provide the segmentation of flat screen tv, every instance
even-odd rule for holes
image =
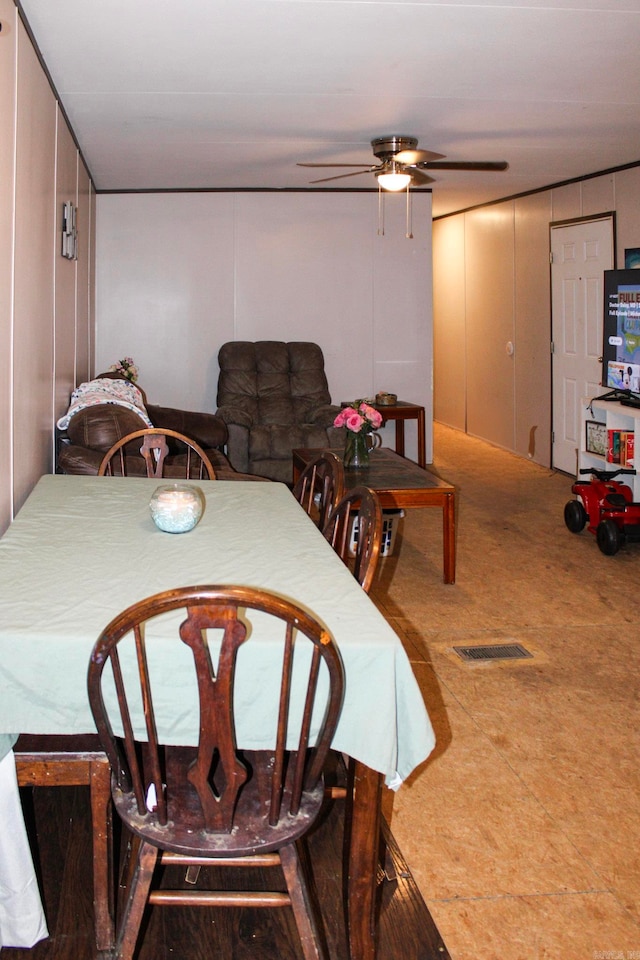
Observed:
[[[640,269],[604,271],[603,362],[603,385],[611,389],[640,393]]]

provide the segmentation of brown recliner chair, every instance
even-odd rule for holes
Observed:
[[[234,469],[290,484],[292,480],[292,449],[344,446],[343,431],[333,428],[333,421],[340,408],[331,404],[322,351],[318,344],[307,342],[260,341],[256,342],[236,341],[223,344],[218,355],[220,370],[217,397],[217,414],[226,424],[228,430],[227,455]]]
[[[77,412],[71,419],[66,430],[58,438],[57,468],[64,474],[97,475],[104,454],[122,437],[148,426],[142,417],[126,407],[111,403],[105,403],[87,407]],[[146,404],[146,412],[153,426],[177,431],[196,441],[206,452],[212,463],[218,479],[256,479],[252,476],[241,476],[232,468],[222,450],[227,438],[226,424],[216,415],[169,408],[158,405]],[[117,375],[100,374],[99,378],[118,379]],[[141,456],[141,475],[145,475],[144,462]]]

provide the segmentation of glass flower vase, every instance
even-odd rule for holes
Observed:
[[[346,433],[345,448],[343,462],[345,468],[357,469],[367,466],[369,462],[369,446],[367,440],[367,435],[365,431],[354,432],[348,429]]]

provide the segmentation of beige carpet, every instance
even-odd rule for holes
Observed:
[[[436,425],[434,471],[455,485],[457,493],[457,584],[442,583],[441,511],[411,510],[400,524],[394,556],[383,560],[371,594],[404,639],[439,739],[435,753],[395,795],[385,791],[385,813],[453,960],[596,960],[600,957],[640,960],[640,729],[638,599],[640,544],[627,545],[616,557],[604,557],[590,533],[571,534],[564,525],[562,508],[571,495],[571,479],[518,458],[452,430]],[[453,645],[519,642],[535,655],[529,661],[464,664],[452,651]]]

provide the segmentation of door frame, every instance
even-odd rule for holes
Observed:
[[[550,333],[549,368],[551,397],[550,401],[550,430],[549,435],[550,439],[549,460],[552,469],[557,469],[554,464],[554,426],[555,420],[553,378],[554,348],[553,281],[552,240],[552,229],[607,219],[611,220],[612,232],[612,252],[613,270],[617,265],[617,221],[615,209],[599,213],[570,218],[549,221],[549,305]]]

